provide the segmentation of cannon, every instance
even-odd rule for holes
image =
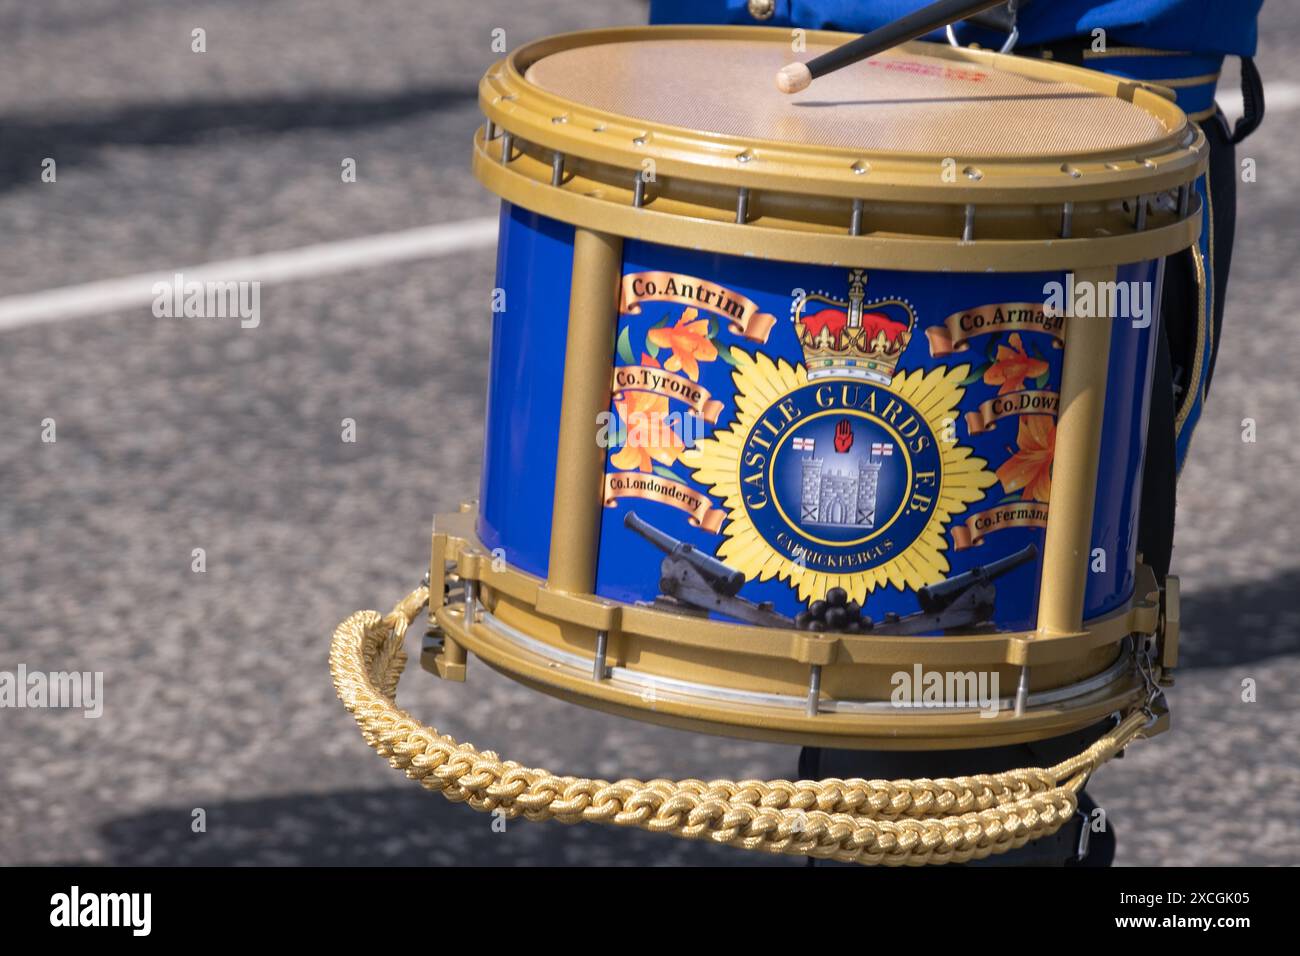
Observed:
[[[1019,551],[983,566],[978,567],[935,584],[923,587],[917,591],[917,598],[923,612],[930,614],[938,614],[951,606],[971,589],[992,581],[1035,559],[1039,551],[1033,543]]]
[[[917,591],[920,611],[892,621],[887,620],[874,629],[877,634],[914,635],[960,628],[978,628],[986,625],[993,615],[996,590],[992,581],[1033,560],[1039,555],[1037,545],[1030,544],[1019,551],[986,565],[977,567]]]
[[[672,558],[685,562],[719,594],[727,596],[735,596],[746,582],[745,576],[712,556],[699,551],[690,544],[676,539],[646,522],[633,512],[628,511],[624,522],[626,526]]]
[[[747,581],[743,573],[654,527],[632,512],[627,512],[624,522],[625,526],[646,540],[666,555],[661,563],[660,594],[653,602],[654,606],[683,613],[697,614],[718,613],[752,624],[774,627],[793,627],[793,620],[776,612],[769,602],[755,603],[737,595]]]
[[[742,572],[647,523],[633,512],[627,512],[623,524],[664,553],[659,584],[661,593],[651,605],[696,615],[715,612],[752,624],[776,627],[796,627],[795,620],[776,612],[770,602],[756,603],[738,596],[747,579]],[[1013,554],[917,590],[920,611],[901,617],[891,614],[871,626],[871,633],[883,635],[918,635],[968,627],[983,627],[992,618],[996,593],[995,580],[1038,557],[1038,548],[1033,543]]]

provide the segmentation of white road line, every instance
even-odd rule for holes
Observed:
[[[170,285],[176,272],[182,274],[185,282],[240,281],[281,282],[399,262],[434,257],[492,246],[497,240],[498,219],[486,217],[297,248],[247,257],[118,278],[0,298],[0,332],[21,327],[107,313],[151,304],[155,298],[154,285],[160,282]]]
[[[0,331],[116,311],[153,303],[155,282],[171,283],[175,273],[181,273],[186,281],[259,281],[265,283],[295,280],[397,262],[428,258],[491,246],[497,239],[498,220],[494,217],[485,217],[229,260],[54,289],[0,299]],[[1282,82],[1265,84],[1266,115],[1293,111],[1300,107],[1300,83]],[[1243,114],[1239,92],[1220,89],[1219,101],[1231,121]]]

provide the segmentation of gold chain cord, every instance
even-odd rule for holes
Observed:
[[[337,694],[356,720],[368,745],[425,787],[478,810],[533,820],[585,821],[635,827],[757,851],[887,866],[961,863],[1002,853],[1058,831],[1076,812],[1078,795],[1089,775],[1141,733],[1149,718],[1139,707],[1079,755],[1052,767],[1019,769],[996,774],[918,780],[635,780],[609,781],[558,775],[509,761],[438,732],[396,706],[396,688],[407,659],[402,642],[411,623],[427,603],[428,589],[420,586],[384,617],[372,610],[355,612],[338,626],[331,641],[330,666]]]

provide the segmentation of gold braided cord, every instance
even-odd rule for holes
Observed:
[[[479,810],[532,820],[584,821],[629,826],[758,851],[888,866],[960,863],[1002,853],[1055,832],[1076,813],[1078,793],[1089,775],[1142,731],[1148,718],[1138,709],[1078,756],[1050,768],[1031,768],[986,775],[895,781],[852,779],[800,780],[603,780],[556,775],[544,769],[529,768],[439,733],[396,706],[396,686],[407,661],[402,638],[428,600],[427,587],[412,591],[386,618],[371,610],[354,613],[336,628],[329,655],[336,692],[357,722],[367,743],[422,786]]]

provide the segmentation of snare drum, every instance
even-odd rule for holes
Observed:
[[[1155,665],[1174,664],[1176,628],[1161,629],[1161,589],[1134,549],[1163,260],[1197,240],[1201,209],[1190,185],[1205,166],[1205,140],[1162,89],[1069,66],[925,44],[909,44],[822,78],[793,98],[776,92],[770,76],[791,57],[787,30],[663,26],[586,32],[530,43],[490,69],[479,89],[486,121],[474,141],[474,172],[502,201],[481,497],[435,523],[430,594],[438,635],[423,659],[441,677],[464,678],[466,651],[530,686],[596,708],[678,727],[802,744],[883,749],[971,748],[1047,737],[1090,725],[1150,692],[1145,651],[1163,633]],[[844,41],[838,34],[809,32],[808,56]]]

